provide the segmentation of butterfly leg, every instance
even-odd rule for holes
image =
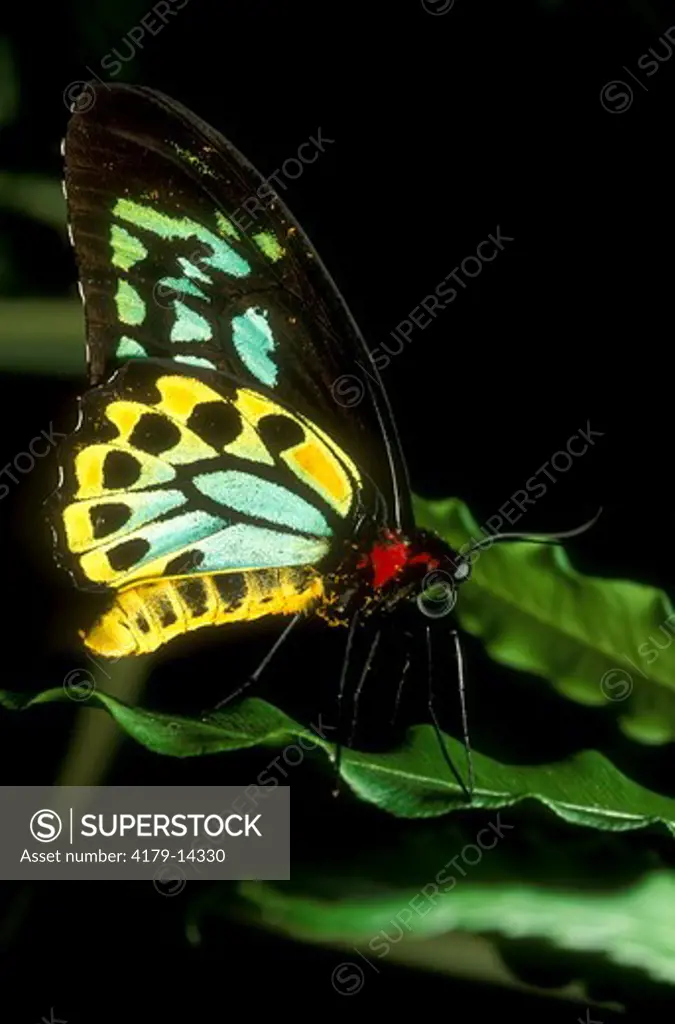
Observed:
[[[371,645],[367,658],[354,694],[353,703],[353,711],[348,746],[351,747],[354,740],[360,696],[363,689],[366,678],[372,666],[378,644],[380,639],[381,631],[378,630]]]
[[[360,612],[356,611],[350,621],[348,634],[337,696],[338,733],[335,750],[333,796],[339,796],[340,771],[342,754],[342,729],[343,723],[342,710],[344,694],[354,637]]]
[[[238,697],[251,686],[257,682],[262,673],[289,635],[291,631],[303,614],[299,612],[294,616],[281,634],[276,640],[256,669],[238,689],[216,704],[213,710],[218,710]]]
[[[454,640],[458,677],[458,684],[461,708],[463,741],[466,753],[469,800],[473,796],[474,788],[474,773],[472,753],[469,736],[464,669],[464,660],[458,630],[454,629],[450,633]]]
[[[390,722],[390,726],[393,730],[397,720],[402,694],[411,661],[410,649],[408,648],[405,659],[401,676],[398,685],[394,705]],[[411,634],[406,632],[406,637],[410,638]]]
[[[466,800],[471,802],[471,795],[461,777],[453,762],[447,749],[443,734],[438,721],[434,706],[433,669],[430,626],[426,625],[426,632],[428,667],[428,709],[441,753],[463,793]]]

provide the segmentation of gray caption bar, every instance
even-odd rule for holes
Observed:
[[[17,881],[33,879],[152,880],[160,891],[173,895],[189,878],[208,880],[290,880],[290,787],[281,785],[270,789],[260,809],[244,796],[244,787],[101,786],[97,787],[28,786],[24,787],[0,787],[0,820],[3,826],[0,841],[0,881]]]

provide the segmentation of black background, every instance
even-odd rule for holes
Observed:
[[[640,580],[674,593],[675,557],[672,524],[672,246],[674,215],[671,147],[674,58],[649,79],[636,63],[672,25],[666,4],[563,2],[508,4],[458,0],[446,15],[432,16],[415,0],[392,4],[211,3],[191,0],[155,39],[148,35],[123,77],[164,90],[221,130],[267,176],[319,128],[336,142],[283,193],[340,287],[370,346],[378,346],[426,295],[498,228],[514,240],[383,370],[416,493],[428,497],[460,496],[482,524],[578,430],[589,425],[603,435],[517,524],[528,531],[571,530],[604,509],[593,531],[567,545],[577,569],[604,576]],[[2,999],[17,998],[11,1020],[36,1020],[51,1007],[71,1024],[102,1019],[226,1019],[241,999],[251,1014],[260,1001],[286,1013],[314,1013],[333,1003],[339,1011],[392,1012],[405,994],[419,1004],[438,996],[439,1012],[575,1020],[578,1007],[392,967],[352,1001],[335,995],[328,978],[340,955],[228,926],[197,952],[186,945],[179,908],[142,884],[2,886]],[[32,690],[55,684],[83,659],[75,642],[77,598],[52,563],[41,503],[55,484],[55,467],[46,459],[0,503],[3,603],[3,687]],[[69,83],[101,72],[100,63],[144,13],[72,4],[14,11],[10,32],[21,74],[21,119],[0,136],[5,169],[61,175],[59,145],[68,116],[62,96]],[[477,646],[467,641],[475,747],[534,760],[591,746],[611,754],[619,766],[664,792],[672,792],[672,752],[632,748],[603,716],[540,692],[532,681],[488,665]],[[0,375],[1,456],[3,465],[48,423],[68,430],[83,381],[11,374]],[[69,741],[73,708],[52,707],[0,722],[2,783],[50,783]],[[159,700],[208,702],[255,662],[261,640],[237,635],[230,645],[221,640],[163,658]],[[52,231],[16,217],[5,218],[18,295],[75,295],[73,256]],[[334,665],[320,630],[309,627],[267,685],[290,704],[320,705],[333,686]],[[229,761],[174,766],[126,745],[108,780],[239,782]],[[315,819],[295,827],[311,797],[294,793],[294,841],[302,850],[349,847],[343,818],[337,826],[323,778]],[[600,90],[616,78],[631,85],[634,102],[622,113],[604,108]]]

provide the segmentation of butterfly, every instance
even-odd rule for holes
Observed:
[[[416,601],[431,655],[429,620],[451,612],[459,585],[470,577],[471,559],[415,526],[407,470],[388,397],[369,350],[340,293],[303,230],[257,170],[220,134],[179,103],[148,87],[93,82],[88,88],[89,103],[72,109],[63,148],[69,231],[77,262],[86,324],[89,389],[80,400],[78,424],[60,450],[60,478],[51,513],[57,558],[79,588],[110,595],[109,606],[82,638],[87,649],[107,659],[147,654],[194,630],[274,616],[289,621],[281,638],[245,686],[254,680],[295,623],[308,614],[349,630],[338,698],[341,707],[353,641],[359,627],[371,627],[373,639],[357,690],[369,671],[383,625]],[[368,367],[361,402],[347,406],[336,400],[336,384],[357,361]],[[468,748],[460,648],[455,630],[465,739]]]

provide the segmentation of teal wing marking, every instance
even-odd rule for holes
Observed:
[[[250,308],[242,315],[233,317],[232,322],[234,345],[243,363],[256,379],[272,388],[277,381],[278,369],[271,357],[275,347],[275,342],[265,310]]]
[[[314,311],[296,306],[300,279],[290,251],[303,249],[303,243],[291,237],[297,230],[281,218],[271,218],[258,201],[236,160],[230,168],[225,149],[210,145],[194,123],[184,123],[172,112],[163,131],[163,112],[140,90],[115,87],[97,97],[96,113],[75,113],[70,121],[65,145],[68,210],[87,313],[90,373],[97,384],[111,367],[132,359],[171,358],[186,364],[222,370],[275,390],[281,384],[283,364],[291,362],[293,349],[310,350]],[[128,124],[117,104],[133,100]],[[252,203],[260,208],[253,220],[246,211]],[[92,169],[96,171],[96,189],[90,186]],[[96,166],[91,168],[92,153],[96,153]]]
[[[227,470],[196,476],[193,483],[204,494],[236,511],[290,528],[323,537],[330,537],[332,532],[326,519],[317,508],[287,489],[250,473],[233,470]]]
[[[121,359],[140,358],[147,358],[147,353],[141,344],[124,334],[120,339],[116,352]]]
[[[203,266],[215,269],[235,277],[245,277],[252,271],[249,263],[244,259],[222,238],[208,228],[188,216],[180,217],[172,216],[151,206],[141,204],[132,200],[120,199],[113,208],[113,215],[164,240],[175,241],[193,241],[203,243],[211,252],[201,257],[200,262]]]

